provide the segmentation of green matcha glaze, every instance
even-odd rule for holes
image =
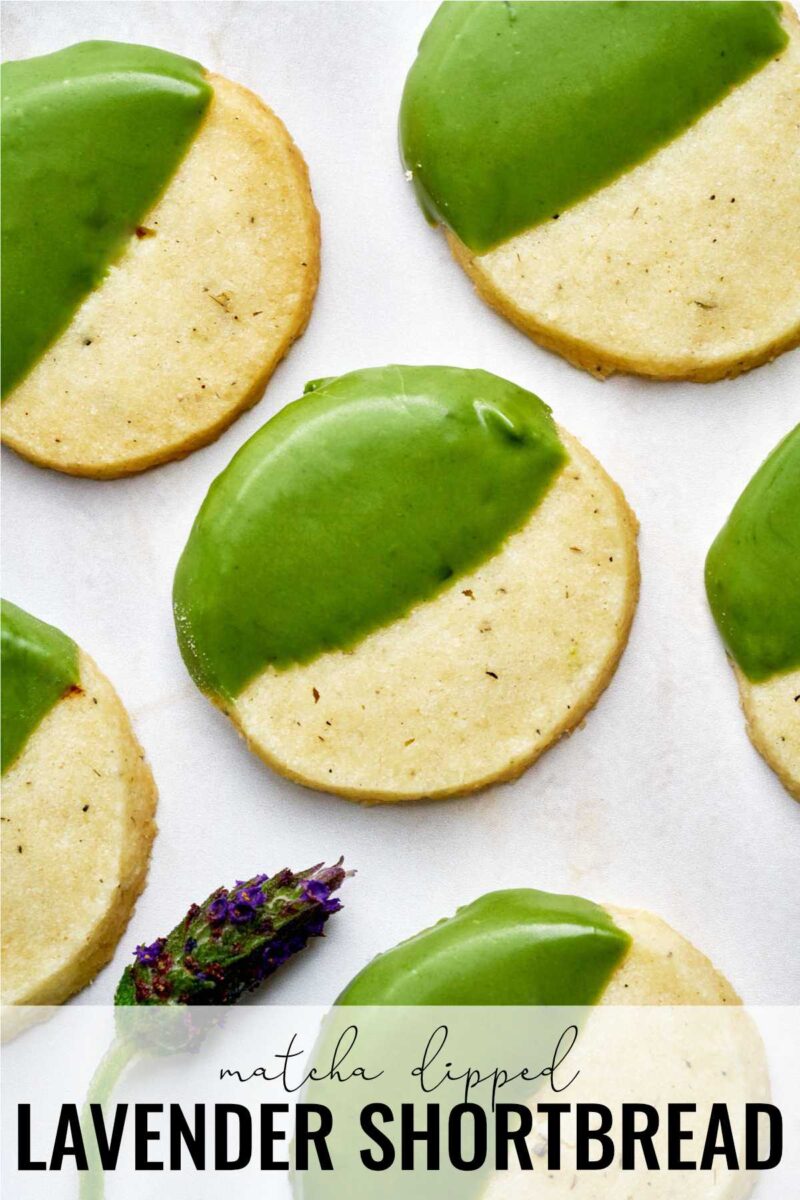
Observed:
[[[2,740],[1,769],[3,773],[12,765],[43,718],[58,701],[79,679],[78,651],[74,642],[59,630],[39,620],[10,602],[3,600],[0,604],[0,630],[2,661]]]
[[[558,214],[650,155],[687,128],[737,84],[755,72],[788,43],[779,19],[780,4],[755,2],[641,2],[500,3],[492,2],[443,3],[425,33],[405,87],[400,114],[400,139],[404,165],[411,171],[420,203],[431,221],[446,223],[474,252],[482,253],[518,233]]]
[[[195,135],[212,94],[200,65],[161,50],[112,42],[87,42],[41,57],[7,63],[2,68],[2,163],[3,185],[2,230],[2,384],[4,396],[19,382],[65,327],[82,301],[98,284],[165,187]]]
[[[247,442],[212,486],[196,520],[175,575],[174,608],[181,652],[190,672],[203,691],[232,700],[261,669],[309,661],[326,651],[352,646],[367,633],[398,618],[492,554],[533,509],[566,459],[548,408],[533,394],[486,372],[445,367],[388,367],[360,371],[311,384],[305,395],[275,416]]]
[[[707,555],[705,578],[708,598],[717,625],[730,654],[747,678],[757,683],[800,666],[800,428],[799,424],[767,458],[745,489]]]
[[[450,1006],[541,1005],[586,1006],[594,1004],[629,947],[630,939],[602,908],[582,898],[527,889],[489,892],[448,918],[375,958],[347,987],[336,1003],[340,1005]]]
[[[486,1073],[500,1066],[518,1071],[523,1064],[550,1064],[568,1026],[582,1026],[587,1008],[599,1000],[609,980],[629,949],[630,939],[601,907],[580,898],[524,889],[489,892],[442,921],[374,959],[343,991],[325,1022],[313,1059],[315,1068],[325,1070],[340,1039],[355,1027],[358,1037],[358,1062],[383,1072],[371,1089],[343,1087],[325,1077],[309,1085],[303,1100],[326,1105],[335,1115],[330,1149],[337,1169],[334,1176],[316,1168],[294,1174],[293,1191],[298,1200],[336,1200],[343,1195],[356,1198],[376,1196],[374,1174],[364,1170],[352,1132],[358,1125],[360,1108],[371,1101],[387,1104],[395,1114],[403,1103],[415,1106],[417,1128],[424,1126],[426,1102],[436,1100],[444,1111],[465,1098],[463,1081],[440,1087],[426,1095],[412,1074],[437,1028],[447,1027],[447,1045],[433,1074],[439,1080],[446,1064],[458,1075],[466,1066]],[[490,1117],[492,1097],[487,1089],[475,1088],[468,1097],[487,1111],[489,1153],[483,1167],[468,1173],[453,1168],[444,1154],[439,1172],[403,1171],[399,1162],[380,1175],[381,1200],[437,1200],[454,1197],[470,1200],[486,1195],[487,1181],[493,1172],[494,1127]],[[528,1103],[543,1081],[529,1077],[505,1085],[499,1098],[504,1102]],[[483,1010],[505,1006],[503,1017]]]

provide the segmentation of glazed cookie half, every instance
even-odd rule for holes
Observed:
[[[184,455],[216,438],[241,412],[258,400],[273,370],[306,325],[318,281],[320,228],[304,161],[280,120],[251,92],[180,57],[145,47],[94,41],[3,67],[3,166],[3,438],[15,450],[39,464],[73,474],[104,478],[125,475]]]
[[[114,690],[90,658],[64,634],[4,600],[2,607],[3,728],[2,733],[3,810],[2,863],[2,1004],[55,1006],[86,985],[110,958],[144,884],[154,831],[156,787],[127,715]]]
[[[708,959],[658,917],[645,912],[603,907],[583,898],[528,889],[511,889],[487,894],[373,960],[351,982],[336,1002],[341,1005],[591,1006],[596,1004],[665,1005],[720,1005],[740,1003],[734,990]]]
[[[772,358],[800,341],[800,142],[800,26],[792,9],[771,3],[517,4],[443,3],[426,32],[405,86],[400,121],[403,161],[428,218],[445,226],[452,250],[484,299],[538,342],[598,377],[621,370],[658,378],[707,381],[733,376]]]
[[[444,367],[391,367],[359,371],[310,384],[305,395],[266,424],[240,451],[208,491],[175,575],[174,607],[181,652],[196,683],[235,722],[253,749],[278,771],[309,786],[365,801],[397,801],[462,793],[518,775],[552,743],[579,723],[609,682],[627,639],[638,593],[637,524],[620,490],[576,439],[556,429],[548,409],[535,395],[486,372]]]
[[[728,520],[711,547],[706,562],[706,588],[712,612],[735,669],[750,739],[795,798],[800,800],[800,424],[778,446],[760,467],[735,505]]]

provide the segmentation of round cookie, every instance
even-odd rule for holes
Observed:
[[[371,961],[346,987],[332,1012],[330,1042],[346,1024],[357,1024],[367,1056],[372,1033],[389,1067],[388,1081],[416,1054],[437,1025],[448,1028],[448,1042],[437,1060],[432,1053],[428,1084],[441,1078],[445,1056],[457,1080],[467,1064],[477,1073],[498,1064],[539,1066],[562,1056],[551,1087],[541,1078],[521,1083],[507,1078],[498,1099],[534,1106],[539,1100],[607,1104],[618,1122],[620,1105],[633,1099],[663,1106],[667,1100],[692,1101],[704,1115],[712,1103],[727,1103],[739,1137],[743,1102],[768,1099],[769,1083],[762,1041],[729,982],[702,953],[661,919],[649,913],[600,906],[579,897],[516,889],[490,893]],[[466,1200],[512,1200],[556,1196],[616,1197],[645,1195],[740,1200],[752,1191],[753,1176],[717,1163],[713,1173],[646,1171],[640,1157],[633,1171],[620,1169],[619,1158],[604,1172],[575,1172],[571,1117],[565,1118],[561,1168],[544,1170],[543,1149],[549,1142],[547,1118],[535,1110],[529,1147],[535,1170],[519,1170],[512,1152],[510,1169],[493,1174],[492,1161],[470,1181],[457,1173],[443,1182]],[[418,1194],[414,1185],[388,1172],[386,1195],[399,1198]],[[437,1097],[445,1108],[463,1098],[463,1083],[452,1094],[440,1086]],[[383,1089],[391,1102],[415,1098],[386,1082]],[[323,1180],[306,1191],[299,1180],[295,1195],[326,1194]],[[574,1053],[564,1038],[572,1024],[580,1031]],[[467,1099],[486,1106],[489,1094],[478,1087]],[[494,1020],[483,1008],[504,1005],[504,1017]],[[666,1131],[657,1137],[658,1153],[666,1158]],[[381,1006],[383,1015],[372,1019],[373,1006]],[[542,1006],[556,1006],[550,1021]],[[418,1022],[410,1010],[423,1006]]]
[[[586,450],[556,426],[539,398],[486,372],[440,367],[385,367],[310,384],[305,396],[266,423],[210,488],[175,574],[174,609],[182,655],[198,686],[231,717],[254,751],[279,772],[306,785],[364,801],[396,801],[464,793],[518,775],[552,743],[579,723],[609,682],[627,638],[638,594],[637,524],[620,491]]]
[[[443,4],[427,30],[406,85],[400,119],[404,163],[429,219],[444,224],[451,248],[484,299],[535,340],[600,378],[618,370],[665,379],[709,381],[739,374],[798,344],[800,337],[800,173],[797,169],[797,131],[800,120],[800,26],[792,8],[772,4],[520,5],[513,9],[490,3]]]
[[[372,960],[351,982],[337,1000],[338,1005],[452,1006],[603,1005],[723,1005],[740,1003],[737,993],[709,959],[661,919],[647,912],[598,905],[583,898],[520,888],[488,893],[434,925]]]
[[[57,1005],[87,984],[110,958],[144,884],[154,832],[155,784],[127,715],[114,690],[90,658],[65,635],[5,601],[2,606],[2,644],[3,674],[2,1003],[10,1005]]]
[[[303,158],[279,119],[250,91],[172,54],[118,43],[84,43],[51,56],[5,65],[4,90],[18,89],[18,103],[4,107],[4,187],[14,204],[4,204],[4,259],[13,255],[13,272],[4,275],[4,343],[9,361],[4,366],[3,439],[35,463],[73,474],[104,478],[126,475],[187,454],[217,437],[239,414],[258,400],[273,370],[308,323],[319,272],[319,223]],[[37,212],[48,195],[44,227],[52,233],[57,299],[43,318],[35,304],[29,314],[19,297],[42,295],[48,281],[35,231],[25,217],[27,186],[36,188]],[[55,120],[69,123],[70,138],[60,135],[52,162],[42,147],[31,164],[27,138],[14,139],[18,123],[40,114],[39,93],[59,97]],[[86,102],[96,135],[84,145],[72,146],[73,126],[84,109],[62,111],[64,97],[85,74],[90,78]],[[76,260],[61,261],[60,224],[76,230]],[[117,177],[120,143],[132,177],[110,194],[105,172]],[[79,241],[88,219],[108,234],[102,255],[95,236]],[[151,109],[157,104],[162,140],[136,133],[152,130]],[[94,154],[99,184],[76,167]],[[134,187],[143,176],[150,179],[150,191]],[[70,152],[64,163],[59,146]]]
[[[706,564],[706,588],[713,615],[734,667],[751,741],[796,799],[800,799],[800,424],[776,448],[751,479],[708,553]]]

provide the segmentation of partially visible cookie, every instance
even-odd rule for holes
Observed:
[[[526,1142],[533,1167],[520,1168],[517,1149],[502,1164],[490,1153],[467,1178],[443,1161],[444,1194],[489,1200],[544,1200],[557,1197],[614,1200],[648,1195],[665,1200],[742,1200],[752,1192],[753,1174],[719,1159],[711,1172],[667,1170],[667,1103],[687,1104],[687,1126],[695,1129],[694,1155],[699,1157],[712,1105],[727,1104],[736,1139],[744,1138],[744,1105],[769,1099],[769,1078],[762,1039],[730,983],[699,950],[656,915],[595,904],[582,898],[519,888],[488,893],[367,963],[340,995],[327,1024],[330,1045],[354,1021],[366,1047],[380,1046],[391,1069],[417,1059],[417,1044],[428,1039],[423,1079],[438,1083],[450,1105],[463,1099],[462,1066],[476,1067],[468,1099],[489,1109],[494,1063],[555,1064],[538,1074],[504,1076],[497,1098],[533,1109],[532,1132]],[[611,1120],[612,1161],[602,1170],[576,1169],[576,1107],[585,1104],[606,1106]],[[660,1170],[653,1169],[640,1153],[625,1165],[619,1109],[632,1103],[655,1105],[659,1120],[653,1144]],[[388,1193],[397,1198],[416,1195],[413,1178],[386,1171]],[[326,1194],[324,1183],[297,1178],[296,1195]],[[556,1127],[538,1105],[550,1106],[555,1098],[563,1103],[563,1119]],[[383,1083],[392,1104],[408,1097],[401,1084]],[[333,1105],[345,1103],[321,1086],[312,1096]],[[340,1153],[345,1164],[351,1151],[342,1139]]]
[[[593,1006],[599,1002],[631,952],[631,934],[618,923],[613,912],[579,896],[554,894],[526,887],[489,892],[370,960],[338,996],[336,1006],[357,1007],[464,1007]]]
[[[747,485],[710,550],[706,562],[706,587],[711,610],[734,666],[751,741],[796,799],[800,799],[800,424],[773,451]]]
[[[502,5],[482,3],[441,6],[426,34],[406,87],[401,116],[405,164],[429,215],[445,226],[453,253],[484,299],[532,338],[600,378],[619,370],[658,378],[708,381],[736,375],[775,357],[800,342],[800,145],[800,27],[792,8],[765,4],[521,5],[506,22]]]
[[[610,975],[593,1014],[587,1014],[569,1068],[579,1072],[561,1097],[571,1105],[603,1103],[613,1115],[617,1152],[607,1170],[587,1172],[575,1170],[574,1119],[566,1118],[561,1135],[562,1158],[560,1170],[498,1172],[481,1192],[481,1200],[608,1200],[644,1196],[666,1200],[744,1200],[753,1192],[755,1174],[718,1160],[713,1172],[668,1171],[667,1104],[676,1102],[696,1105],[696,1144],[702,1147],[712,1105],[727,1105],[736,1139],[744,1139],[744,1104],[769,1100],[770,1086],[765,1052],[759,1033],[730,982],[701,951],[659,917],[646,911],[604,906],[607,917],[630,939],[626,952]],[[656,1106],[660,1119],[653,1146],[661,1169],[649,1170],[643,1156],[634,1156],[633,1166],[623,1170],[620,1152],[619,1113],[632,1100]],[[537,1112],[530,1142],[531,1154],[548,1142],[547,1117]],[[531,1092],[529,1103],[535,1104],[544,1094]]]
[[[620,490],[579,442],[554,427],[547,408],[532,394],[485,372],[439,367],[386,367],[323,381],[256,433],[209,490],[176,573],[174,606],[181,651],[197,684],[232,718],[254,751],[276,770],[306,785],[364,801],[394,801],[461,794],[518,775],[552,743],[579,723],[609,682],[628,637],[638,593],[637,523]]]
[[[202,114],[185,130],[181,153],[169,157],[156,199],[122,228],[103,262],[91,264],[94,276],[77,298],[71,292],[49,322],[52,335],[32,361],[22,352],[3,406],[3,440],[36,463],[74,474],[105,478],[128,474],[182,456],[216,438],[240,413],[258,400],[270,375],[308,321],[319,272],[319,225],[304,160],[280,120],[250,91],[181,59],[145,48],[91,43],[26,63],[10,64],[7,70],[53,60],[66,81],[87,53],[104,86],[103,69],[120,55],[145,54],[156,92],[163,79],[162,57],[178,63],[196,91]],[[5,233],[10,246],[20,241],[20,287],[25,288],[25,251],[35,247],[24,219]],[[3,161],[7,189],[26,171],[26,157],[11,146]],[[3,337],[11,344],[33,338],[38,329],[14,320],[12,305]],[[43,166],[37,176],[44,204],[58,215],[58,199],[43,190],[48,174]],[[91,110],[99,120],[116,94],[103,92]],[[77,173],[82,158],[78,152],[65,169],[76,171],[75,187],[86,188],[86,175]],[[109,220],[116,220],[124,195],[114,197]],[[135,136],[130,132],[115,154],[124,156]],[[89,195],[87,205],[103,203]],[[13,108],[5,119],[13,127]]]
[[[519,888],[489,893],[370,961],[346,988],[336,1003],[351,1006],[384,1005],[564,1006],[619,1005],[736,1005],[741,1002],[732,986],[704,954],[657,916],[644,911],[597,905],[584,898]]]
[[[2,1003],[12,1005],[57,1005],[87,984],[110,958],[144,884],[154,832],[156,787],[127,715],[111,685],[89,657],[60,632],[3,601],[3,690]],[[19,703],[20,694],[30,699],[26,710]]]
[[[727,979],[701,951],[658,916],[642,910],[628,910],[606,905],[606,910],[617,926],[631,938],[628,952],[609,981],[599,1003],[606,1005],[735,1005],[740,1003],[738,995]]]
[[[749,735],[755,747],[776,773],[794,798],[800,800],[800,669],[782,674],[760,683],[749,681],[738,668],[736,674]]]

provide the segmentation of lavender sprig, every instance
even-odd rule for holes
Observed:
[[[85,1128],[91,1127],[90,1103],[106,1103],[129,1063],[142,1054],[173,1053],[197,1047],[210,1026],[201,1016],[175,1010],[176,1020],[154,1026],[143,1014],[130,1011],[134,1006],[211,1006],[234,1004],[247,991],[256,988],[313,937],[322,935],[327,919],[343,906],[333,894],[351,872],[343,870],[342,859],[330,867],[320,864],[296,874],[287,868],[270,877],[263,874],[212,893],[202,905],[193,904],[182,921],[166,936],[135,949],[135,962],[125,969],[114,998],[117,1011],[116,1036],[94,1074],[81,1118]],[[104,1177],[95,1144],[88,1143],[89,1170],[80,1174],[79,1191],[81,1200],[104,1200]]]
[[[287,868],[270,877],[261,874],[247,881],[238,881],[232,890],[220,887],[201,905],[193,904],[182,921],[165,937],[135,949],[135,962],[126,968],[115,995],[115,1005],[233,1005],[247,991],[256,988],[296,952],[304,948],[310,938],[322,935],[327,918],[342,907],[333,895],[347,876],[341,861],[329,867],[320,864],[296,874]]]

